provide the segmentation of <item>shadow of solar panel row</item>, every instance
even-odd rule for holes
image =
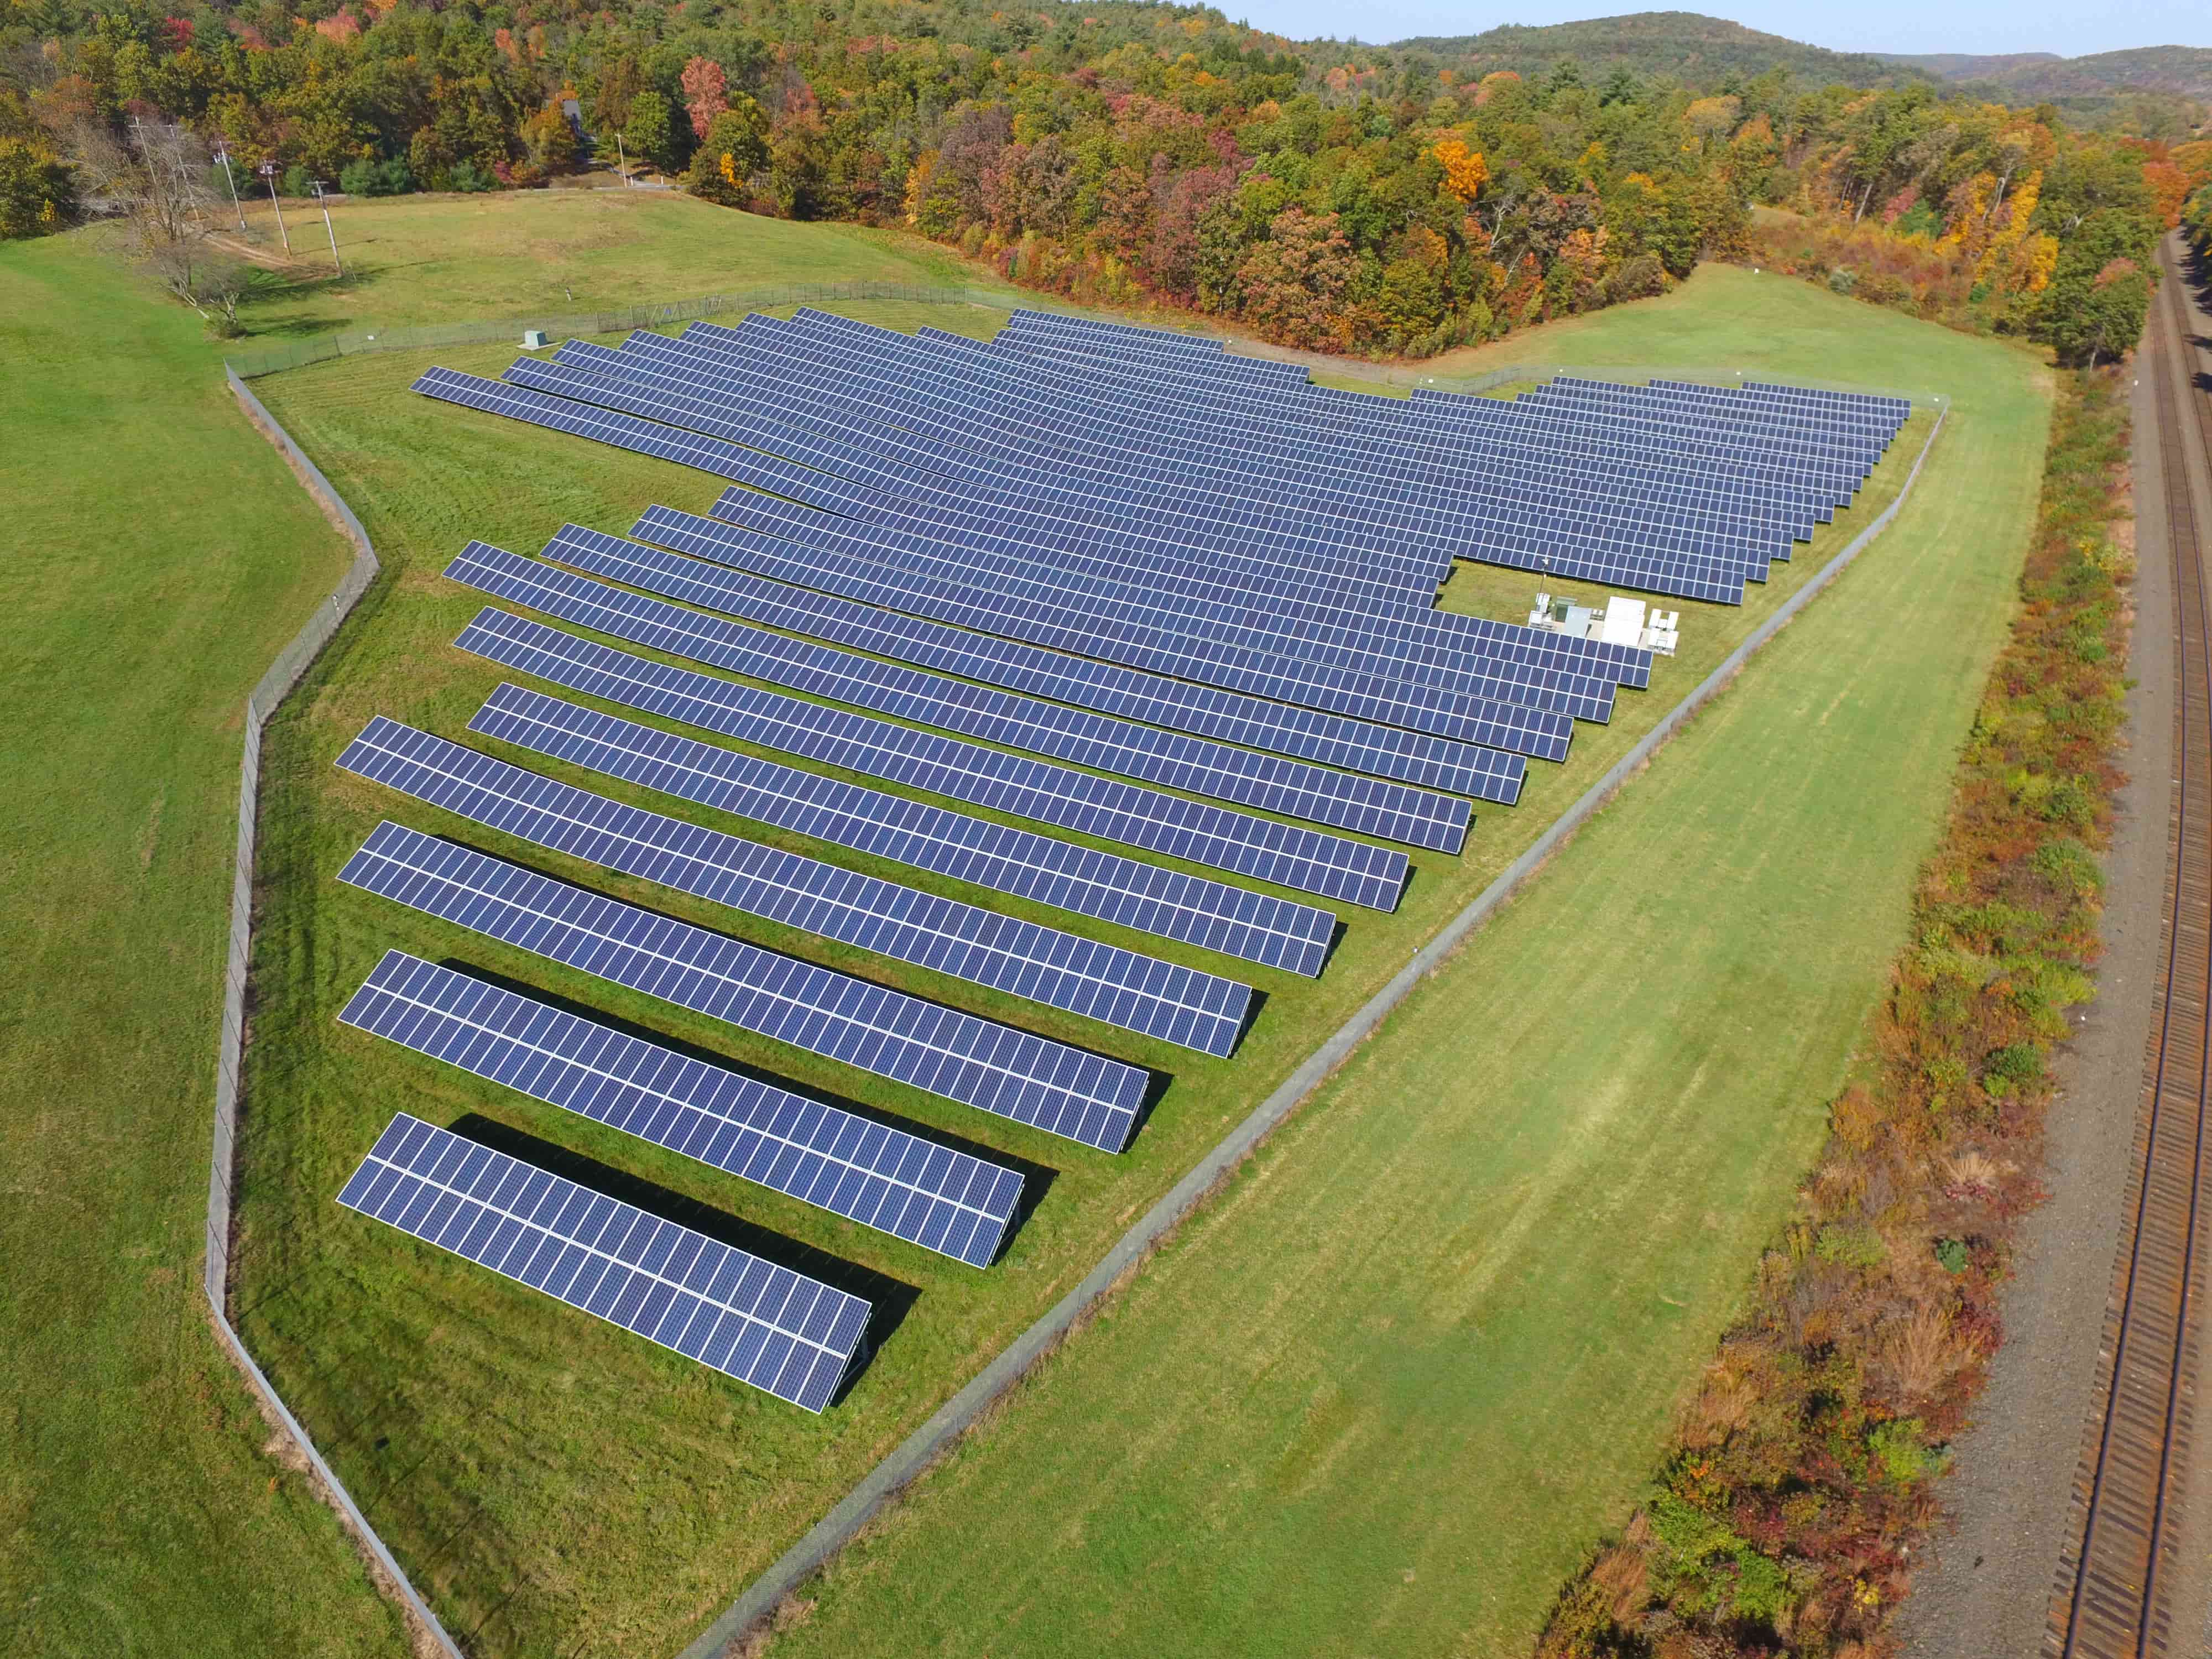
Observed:
[[[386,821],[342,870],[340,880],[453,923],[747,1030],[1108,1152],[1125,1146],[1149,1082],[1143,1071],[665,918]]]
[[[1382,910],[1393,908],[1409,869],[1405,854],[1133,788],[1128,785],[635,657],[488,606],[455,642],[459,647],[517,669],[744,741],[1001,811]]]
[[[1018,601],[959,580],[956,566],[941,562],[935,574],[805,548],[732,526],[658,506],[648,508],[629,532],[632,537],[721,563],[1047,647],[1242,692],[1544,758],[1563,758],[1573,728],[1570,714],[1277,655],[1258,645],[1211,636],[1235,631],[1226,623],[1207,629],[1188,620],[1147,611],[1142,623],[1033,596]]]
[[[1174,733],[868,658],[639,595],[548,563],[475,543],[448,568],[448,575],[473,587],[662,651],[799,691],[1103,772],[1455,854],[1463,842],[1470,816],[1466,800]]]
[[[380,716],[339,757],[338,766],[457,815],[604,867],[634,875],[754,916],[1219,1057],[1232,1053],[1252,1000],[1249,987],[608,799]]]
[[[860,1351],[872,1311],[869,1303],[401,1113],[394,1119],[339,1194],[338,1202],[817,1414],[830,1403]]]
[[[817,374],[773,367],[763,353],[731,356],[693,345],[689,337],[635,336],[618,351],[574,341],[560,348],[561,364],[588,364],[636,392],[648,391],[673,404],[664,418],[715,433],[714,417],[735,412],[751,422],[774,418],[884,455],[885,467],[830,466],[853,483],[1025,532],[1028,535],[1103,556],[1117,550],[1216,572],[1279,572],[1286,567],[1339,578],[1352,592],[1419,606],[1432,600],[1437,567],[1432,560],[1417,570],[1395,557],[1401,539],[1373,517],[1316,526],[1311,516],[1229,491],[1201,492],[1123,478],[1114,466],[1050,469],[1042,463],[1068,456],[1039,457],[1018,443],[994,440],[979,446],[951,434],[947,423],[924,411],[890,424],[891,401],[820,386]],[[918,486],[903,481],[913,465],[934,469]],[[800,447],[783,451],[793,459],[811,460]]]
[[[499,686],[469,725],[472,731],[681,799],[996,890],[1310,977],[1319,975],[1334,934],[1335,918],[1331,912],[1090,848],[726,750],[576,705],[508,683]],[[596,676],[579,676],[594,690],[609,683]]]
[[[563,526],[542,550],[541,557],[719,611],[985,683],[1194,734],[1504,804],[1516,800],[1526,764],[1518,756],[1194,684],[919,618],[674,554],[573,524]]]
[[[339,1016],[343,1023],[801,1201],[981,1268],[994,1260],[1021,1195],[1022,1177],[1015,1171],[592,1022],[397,950],[389,951]]]

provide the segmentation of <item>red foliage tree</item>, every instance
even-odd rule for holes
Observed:
[[[727,77],[720,64],[705,57],[694,57],[688,61],[679,78],[686,108],[696,137],[704,142],[715,118],[728,107]]]

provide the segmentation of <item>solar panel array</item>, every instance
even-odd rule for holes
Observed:
[[[526,951],[760,1035],[1103,1150],[1118,1152],[1127,1142],[1149,1082],[1144,1071],[679,922],[388,822],[380,824],[339,874],[343,882]]]
[[[750,743],[1019,817],[1377,909],[1394,908],[1410,867],[1405,854],[1243,814],[726,680],[622,652],[488,606],[456,641],[459,647],[512,668]]]
[[[339,1016],[343,1023],[823,1209],[980,1267],[993,1261],[1019,1200],[1023,1179],[1017,1172],[638,1038],[397,950],[390,951]]]
[[[814,1413],[828,1406],[859,1352],[872,1311],[867,1302],[402,1113],[396,1115],[340,1192],[338,1202]]]
[[[1331,910],[1245,883],[1389,911],[1421,855],[1458,854],[1480,804],[1514,805],[1533,763],[1565,760],[1577,721],[1607,721],[1620,690],[1650,685],[1650,652],[1439,610],[1437,592],[1459,559],[1727,604],[1849,504],[1911,412],[1906,402],[1770,386],[1612,385],[1563,376],[1510,402],[1425,392],[1398,401],[1315,387],[1299,367],[1231,355],[1218,342],[1024,311],[988,343],[926,330],[910,337],[808,311],[523,358],[497,381],[435,368],[416,384],[424,395],[678,463],[729,484],[708,514],[649,506],[624,535],[564,525],[534,558],[471,542],[447,575],[544,620],[487,605],[455,641],[463,651],[643,720],[509,683],[491,692],[468,731],[549,762],[994,895],[1309,977],[1322,972],[1340,925]],[[1242,981],[640,806],[379,716],[338,764],[463,819],[814,938],[1218,1057],[1230,1055],[1260,999]],[[466,930],[813,1054],[1110,1152],[1128,1144],[1155,1079],[1147,1070],[638,908],[389,822],[344,866],[342,881]],[[980,1267],[1002,1250],[1024,1188],[1017,1170],[395,949],[347,1004],[346,1024],[846,1218]],[[860,1357],[868,1304],[401,1115],[346,1186],[341,1201],[818,1412]]]
[[[497,687],[469,729],[681,799],[995,890],[1311,977],[1319,974],[1337,923],[1332,913],[985,820],[706,744],[508,684]]]
[[[460,816],[605,867],[639,876],[752,915],[1218,1056],[1232,1052],[1252,995],[1249,987],[611,800],[378,715],[340,756],[337,765]]]

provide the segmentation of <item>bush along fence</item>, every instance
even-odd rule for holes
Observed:
[[[336,520],[356,548],[356,556],[338,586],[278,656],[247,698],[223,1013],[220,1031],[210,1182],[206,1222],[204,1288],[217,1330],[247,1382],[304,1455],[325,1495],[368,1557],[382,1587],[400,1600],[438,1653],[462,1659],[457,1648],[248,1351],[227,1316],[227,1291],[231,1241],[232,1186],[248,998],[258,798],[258,766],[264,726],[380,574],[380,563],[364,528],[325,478],[234,372],[228,385],[250,418],[288,459],[309,491]]]
[[[2066,1035],[2065,1009],[2092,996],[2102,876],[2097,854],[2108,843],[2124,703],[2130,557],[2112,542],[2130,443],[2124,385],[2110,373],[2064,382],[2048,452],[2039,514],[2021,586],[2024,608],[1993,672],[1964,752],[1945,835],[1919,878],[1910,943],[1894,964],[1863,1073],[1832,1103],[1831,1139],[1805,1184],[1799,1213],[1760,1262],[1746,1312],[1723,1338],[1626,1532],[1564,1589],[1540,1649],[1542,1659],[1801,1655],[1814,1659],[1893,1651],[1887,1623],[1910,1583],[1909,1564],[1940,1516],[1936,1481],[1999,1342],[1998,1297],[2021,1217],[2039,1200],[2050,1049]]]

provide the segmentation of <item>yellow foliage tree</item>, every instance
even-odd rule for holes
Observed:
[[[1488,178],[1486,161],[1480,152],[1470,149],[1464,141],[1456,137],[1447,137],[1437,143],[1431,152],[1444,169],[1446,187],[1462,202],[1471,202],[1475,198]]]

